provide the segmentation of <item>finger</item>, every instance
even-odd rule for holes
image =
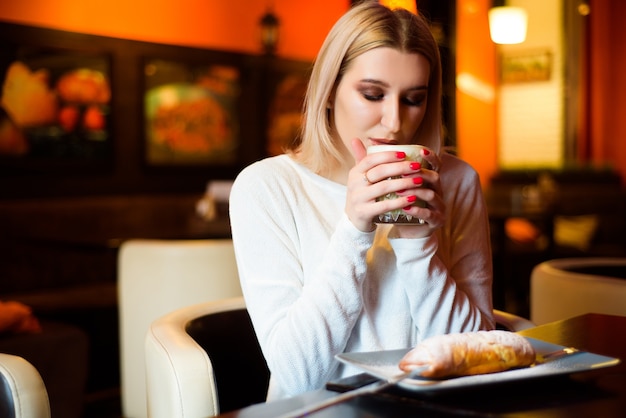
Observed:
[[[432,170],[428,171],[425,170],[420,173],[422,178],[423,178],[423,182],[422,187],[427,188],[434,190],[437,194],[441,194],[442,192],[440,177],[438,172]]]
[[[352,153],[356,163],[358,164],[367,154],[367,150],[362,142],[359,138],[355,138],[351,140],[352,149]]]
[[[441,165],[441,161],[438,155],[435,153],[427,149],[422,149],[421,154],[422,152],[422,157],[427,161],[430,166],[429,170],[435,171],[439,171],[439,169]]]
[[[436,199],[429,201],[426,207],[416,206],[408,206],[403,209],[406,213],[423,220],[432,227],[438,228],[443,225],[445,217],[445,204],[444,204]]]

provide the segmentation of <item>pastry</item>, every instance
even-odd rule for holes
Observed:
[[[523,337],[515,333],[507,331],[493,330],[440,335],[426,339],[406,354],[401,360],[399,364],[400,369],[407,372],[417,367],[428,367],[419,375],[430,378],[437,378],[492,373],[507,370],[513,368],[528,366],[535,362],[536,354],[531,344]]]

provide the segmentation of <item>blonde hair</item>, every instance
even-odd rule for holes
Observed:
[[[439,49],[427,23],[423,18],[403,9],[391,10],[375,1],[366,1],[353,7],[337,21],[326,38],[319,52],[312,70],[305,99],[302,131],[299,140],[292,144],[288,151],[311,170],[320,174],[334,167],[347,163],[341,153],[340,148],[332,136],[328,103],[340,80],[356,57],[372,49],[380,47],[390,47],[406,53],[418,53],[425,57],[430,65],[430,77],[428,87],[427,106],[424,118],[412,141],[429,147],[438,153],[441,148],[441,114],[442,74]]]

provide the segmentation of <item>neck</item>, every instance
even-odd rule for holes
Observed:
[[[321,175],[329,179],[330,180],[340,184],[347,185],[348,173],[343,167],[337,167],[330,170],[326,173],[318,173]]]
[[[299,151],[294,153],[290,153],[291,158],[303,165],[306,166],[317,174],[334,182],[341,184],[346,185],[350,168],[336,162],[332,165],[328,164],[323,168],[317,170],[309,164],[307,162]]]

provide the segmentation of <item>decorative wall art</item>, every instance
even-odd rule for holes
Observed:
[[[237,161],[237,151],[241,141],[240,131],[239,102],[241,97],[240,70],[234,65],[214,64],[192,65],[177,61],[150,59],[144,63],[145,82],[144,105],[145,129],[145,155],[147,163],[154,166],[180,166],[210,164],[223,165],[232,164]]]
[[[145,42],[0,22],[0,197],[33,196],[33,190],[40,196],[80,195],[87,193],[137,193],[203,191],[208,180],[232,180],[242,168],[259,159],[280,152],[282,144],[298,135],[302,101],[311,63],[277,57]]]
[[[270,100],[267,106],[266,151],[267,155],[275,155],[283,153],[286,146],[299,140],[303,113],[303,106],[310,74],[311,66],[303,63],[292,62],[290,63],[278,63],[272,70],[268,86],[269,90],[266,95]]]
[[[503,54],[501,58],[501,77],[502,83],[540,82],[550,80],[552,67],[552,54],[546,50],[541,51],[533,51],[509,53]]]
[[[84,51],[19,44],[5,44],[1,45],[3,52],[0,58],[0,78],[2,83],[0,121],[0,158],[13,158],[29,164],[82,163],[100,162],[111,158],[111,137],[109,132],[111,107],[110,60],[108,56]]]

